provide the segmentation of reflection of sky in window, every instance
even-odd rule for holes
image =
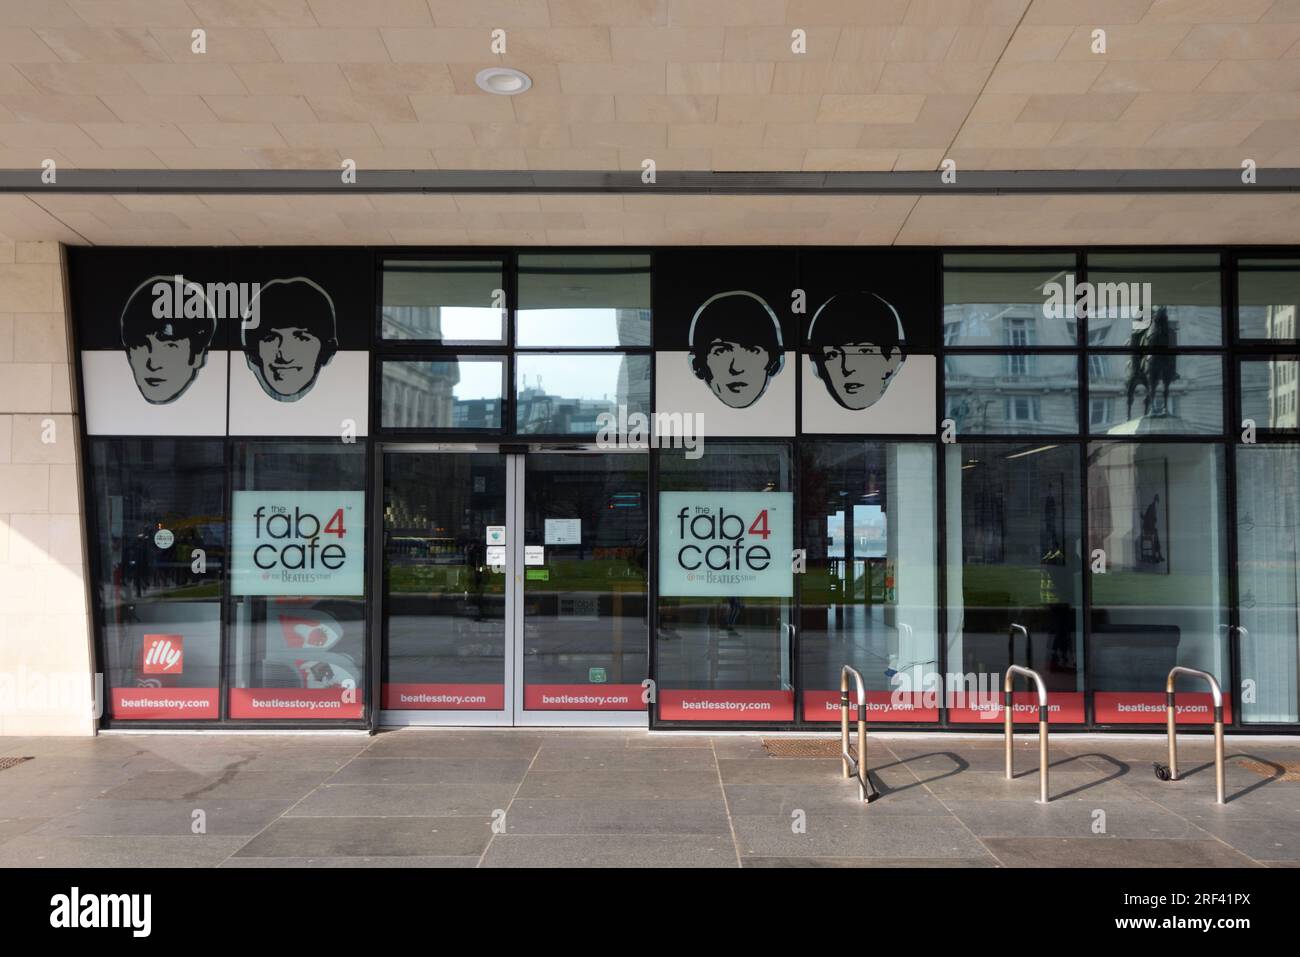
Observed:
[[[502,363],[495,361],[461,361],[459,365],[459,381],[453,388],[453,397],[459,401],[469,401],[483,399],[500,399],[502,389]]]
[[[500,309],[489,307],[465,306],[443,306],[440,310],[440,334],[444,340],[471,341],[500,341],[502,337],[502,314]]]
[[[538,377],[541,376],[541,389],[547,394],[570,398],[590,398],[613,397],[618,394],[619,374],[623,359],[622,355],[549,355],[545,356],[517,356],[518,388],[538,388]]]
[[[616,319],[618,311],[612,308],[585,308],[568,307],[562,308],[518,310],[516,338],[518,346],[529,347],[551,346],[586,347],[639,343],[620,343]]]

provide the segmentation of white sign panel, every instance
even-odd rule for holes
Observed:
[[[553,519],[547,518],[544,523],[544,544],[549,545],[575,545],[581,543],[581,518],[563,519]]]
[[[287,596],[306,595],[359,596],[364,595],[364,491],[235,491],[233,497],[232,544],[231,553],[233,595],[264,595]]]
[[[793,504],[790,492],[725,492],[691,491],[660,493],[659,526],[659,586],[661,596],[791,597],[793,593],[792,549],[793,535]]]
[[[525,565],[530,566],[539,566],[545,564],[544,555],[544,546],[539,546],[525,545]]]

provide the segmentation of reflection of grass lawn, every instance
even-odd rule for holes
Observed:
[[[1220,576],[1217,594],[1214,576],[1206,574],[1160,574],[1125,571],[1092,575],[1092,599],[1095,606],[1155,605],[1160,606],[1176,605],[1198,607],[1226,601],[1226,576]],[[960,572],[966,607],[1032,606],[1040,604],[1042,575],[1052,566],[992,566],[966,565]]]
[[[544,566],[529,566],[529,570],[548,570],[549,577],[547,581],[527,580],[526,586],[529,593],[569,591],[637,591],[645,588],[644,576],[630,577],[624,574],[630,568],[627,560],[592,559],[579,561],[553,561]],[[401,566],[389,568],[389,589],[391,594],[427,594],[470,591],[476,591],[473,571],[465,566],[429,566]],[[489,594],[499,594],[503,592],[504,576],[485,570],[482,579],[484,591]]]
[[[169,591],[149,596],[150,600],[185,600],[208,599],[215,600],[220,598],[221,586],[219,582],[209,582],[174,589]]]

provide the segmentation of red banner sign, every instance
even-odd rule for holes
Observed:
[[[1099,692],[1094,693],[1094,719],[1097,724],[1166,723],[1166,700],[1164,692]],[[1213,724],[1213,701],[1210,692],[1181,692],[1176,695],[1176,721],[1180,724]],[[1231,722],[1231,700],[1224,696],[1224,722]]]
[[[937,706],[925,707],[923,701],[923,695],[913,695],[888,691],[866,691],[867,722],[938,722],[939,712]],[[804,696],[804,721],[840,721],[840,693],[836,691],[805,691]],[[850,714],[850,721],[857,722],[857,692],[850,692],[850,702],[853,709]]]
[[[230,693],[230,717],[236,719],[279,719],[283,718],[332,719],[360,719],[363,713],[359,690],[334,687],[317,689],[261,688],[231,688]]]
[[[112,691],[112,707],[111,716],[116,720],[161,719],[181,719],[185,720],[214,719],[219,716],[218,696],[220,689],[210,688],[114,687]]]
[[[503,684],[397,683],[384,683],[382,690],[383,708],[394,710],[468,710],[499,711],[505,708],[505,690]]]
[[[530,685],[526,684],[524,690],[524,705],[526,710],[629,711],[643,711],[647,706],[642,700],[643,687],[638,684],[610,684]]]
[[[659,718],[666,721],[739,721],[772,722],[794,720],[794,691],[715,690],[660,690],[659,695]]]
[[[948,696],[949,720],[954,723],[999,723],[1003,721],[1003,694],[998,692],[981,699],[973,694]],[[1084,694],[1080,692],[1059,692],[1053,691],[1048,694],[1048,723],[1079,724],[1084,722]],[[1036,692],[1013,692],[1013,722],[1022,724],[1038,723],[1038,700]]]

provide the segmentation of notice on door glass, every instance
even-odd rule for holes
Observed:
[[[559,519],[547,518],[544,523],[544,545],[576,545],[581,543],[581,518]]]
[[[506,548],[503,546],[490,546],[486,548],[486,563],[490,566],[504,566],[506,559]]]
[[[544,550],[544,546],[539,546],[525,545],[525,565],[530,566],[539,566],[545,564]]]
[[[504,546],[506,543],[506,528],[502,525],[486,526],[485,537],[485,544],[488,546]]]

